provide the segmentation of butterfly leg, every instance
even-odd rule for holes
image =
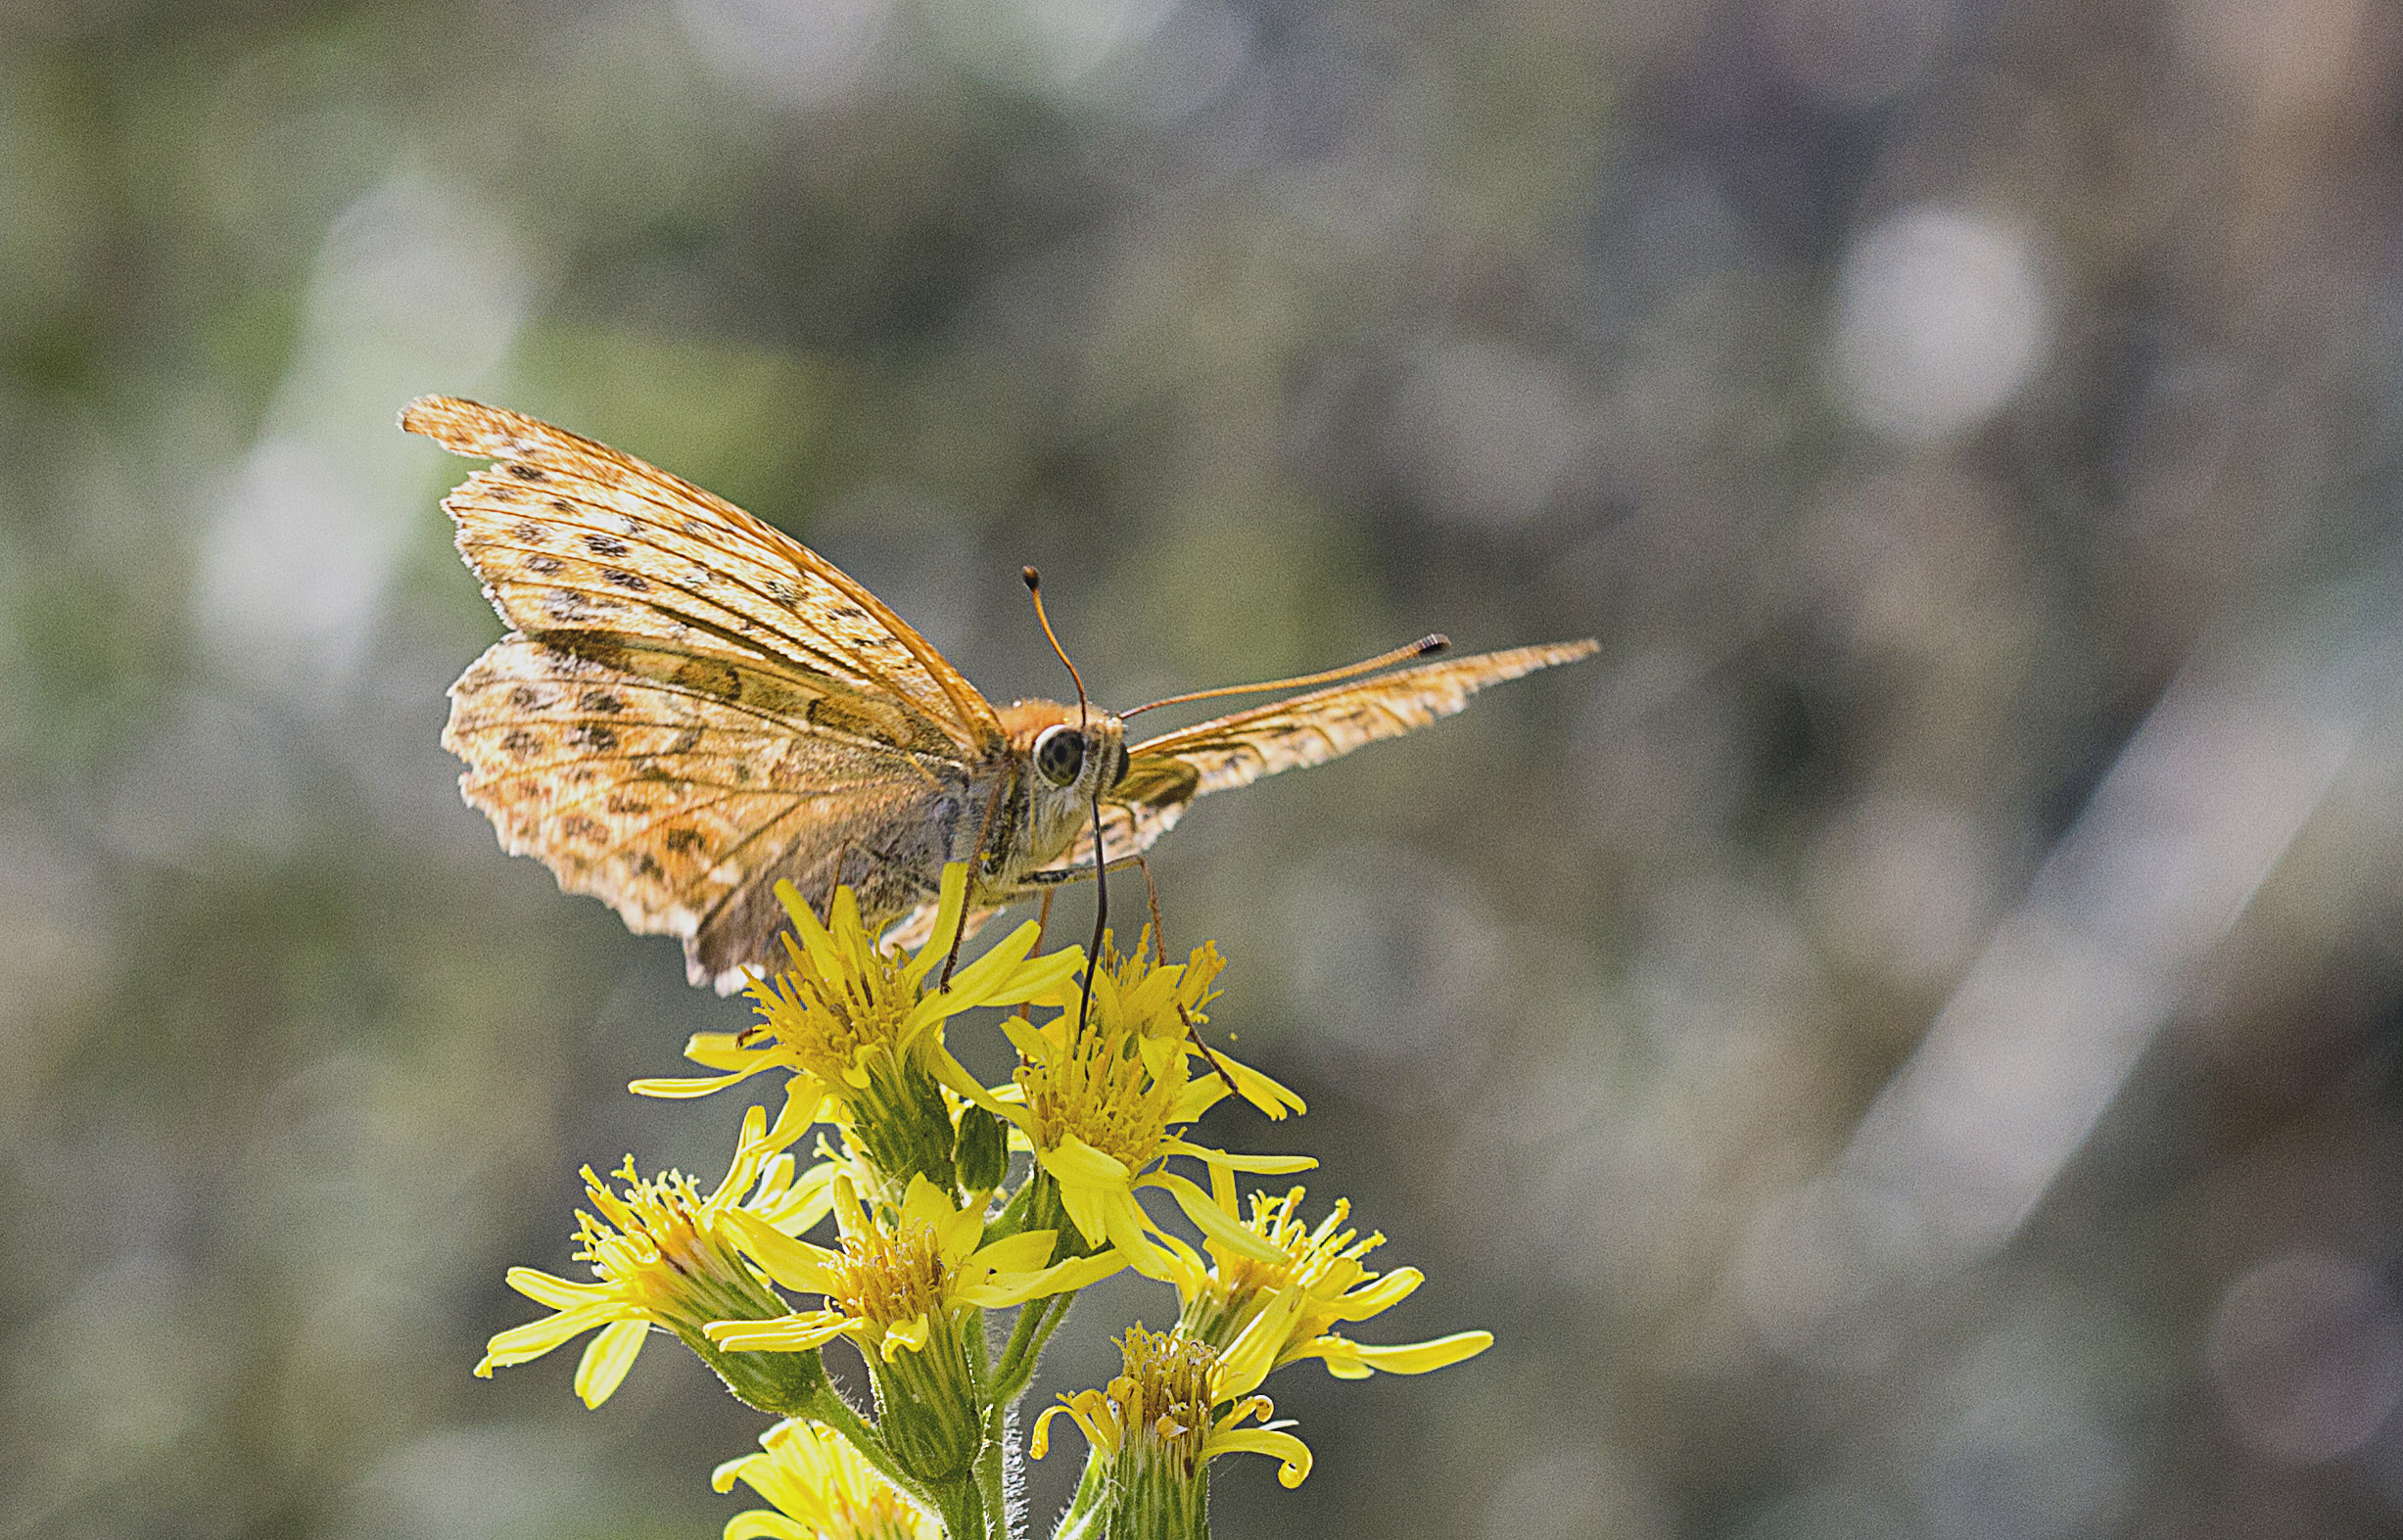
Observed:
[[[981,818],[971,858],[979,876],[990,874],[992,858],[988,856],[986,843],[997,813],[1012,783],[1008,777],[998,779]],[[961,923],[956,927],[939,980],[938,992],[947,994],[965,937],[968,928],[966,912],[964,907]]]
[[[1155,966],[1165,966],[1164,924],[1161,917],[1157,892],[1143,855],[1139,851],[1131,859],[1142,871],[1146,884]],[[1178,1001],[1177,1009],[1191,1043],[1224,1083],[1229,1093],[1240,1095],[1239,1089],[1222,1059],[1201,1037],[1197,1024],[1182,1003]],[[1045,897],[1047,906],[1051,895],[1048,889]]]
[[[1089,862],[1072,866],[1036,869],[1021,876],[1019,888],[1009,897],[1014,899],[1052,890],[1062,884],[1092,879],[1096,870]],[[1125,856],[1111,858],[1107,865],[1109,871],[1116,872],[1138,865],[1140,859],[1139,855],[1131,853]]]

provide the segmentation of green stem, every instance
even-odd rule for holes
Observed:
[[[993,1540],[1014,1540],[1004,1481],[1006,1442],[1009,1430],[1006,1408],[998,1408],[1000,1427],[990,1427],[973,1469],[972,1475],[984,1509],[988,1530]]]
[[[1095,1532],[1098,1512],[1109,1487],[1110,1460],[1097,1450],[1089,1450],[1084,1471],[1070,1503],[1060,1518],[1053,1540],[1080,1540]]]
[[[830,1381],[811,1401],[801,1415],[843,1435],[868,1462],[903,1491],[925,1506],[941,1510],[934,1490],[906,1471],[896,1461],[873,1426],[861,1418]]]
[[[993,1379],[994,1400],[1013,1403],[1031,1381],[1045,1344],[1067,1315],[1075,1295],[1062,1294],[1032,1301],[1020,1308],[1018,1319]]]

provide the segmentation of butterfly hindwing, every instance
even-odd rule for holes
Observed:
[[[916,888],[889,869],[892,855],[924,859],[913,836],[940,840],[956,819],[966,777],[956,766],[905,753],[874,739],[773,714],[619,666],[632,661],[664,670],[667,655],[621,648],[610,663],[523,636],[496,643],[452,686],[452,714],[443,741],[469,765],[461,786],[469,802],[492,817],[506,850],[543,860],[567,890],[600,896],[636,931],[683,936],[695,979],[722,980],[743,962],[771,959],[770,925],[754,951],[737,956],[726,938],[755,931],[756,893],[789,875],[820,903],[832,885],[828,854],[846,843],[886,858],[858,857],[844,880],[899,882],[898,908],[917,902]]]

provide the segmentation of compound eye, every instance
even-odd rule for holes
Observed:
[[[1038,737],[1034,745],[1033,754],[1036,767],[1045,778],[1056,786],[1066,787],[1074,782],[1083,765],[1085,745],[1082,733],[1076,728],[1062,724],[1047,728]]]

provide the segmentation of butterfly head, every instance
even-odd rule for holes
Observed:
[[[1129,761],[1122,722],[1117,716],[1097,710],[1087,712],[1081,725],[1078,706],[1046,700],[1024,700],[1013,704],[1002,713],[1013,748],[1032,769],[1031,781],[1040,796],[1081,803],[1111,789],[1125,776]]]

